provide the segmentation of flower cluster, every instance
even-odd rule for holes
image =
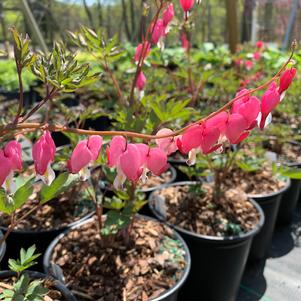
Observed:
[[[139,44],[136,48],[134,57],[134,61],[140,64],[149,54],[151,49],[151,45],[157,45],[163,48],[163,41],[164,37],[168,34],[169,30],[169,26],[174,16],[174,7],[171,2],[167,7],[162,14],[162,18],[157,19],[151,26],[150,29],[151,37],[150,41],[145,41]],[[135,86],[138,91],[143,91],[146,84],[146,78],[142,70],[140,70],[137,76],[136,84]]]
[[[114,136],[106,150],[108,161],[108,167],[117,169],[117,175],[114,182],[115,188],[120,189],[127,179],[133,182],[146,179],[149,172],[158,176],[168,168],[167,160],[169,155],[179,150],[180,152],[189,156],[188,164],[193,164],[198,153],[208,154],[221,149],[223,142],[227,140],[232,144],[237,144],[246,138],[254,127],[259,126],[262,130],[271,120],[271,111],[279,104],[296,75],[296,68],[285,70],[280,77],[279,86],[274,80],[263,94],[261,101],[255,96],[251,96],[249,91],[245,89],[238,92],[228,111],[221,111],[199,123],[190,126],[180,135],[175,135],[171,129],[162,129],[157,132],[156,146],[152,146],[142,143],[129,143],[124,136]],[[89,165],[95,161],[99,156],[103,142],[102,136],[92,135],[87,139],[80,141],[73,151],[67,165],[70,173],[80,174],[82,181],[89,177]],[[33,146],[32,155],[37,176],[48,185],[55,179],[54,171],[50,168],[55,157],[56,147],[49,131],[45,131]],[[11,141],[5,145],[4,149],[0,151],[0,184],[9,192],[13,192],[13,171],[22,169],[21,145],[16,141]]]

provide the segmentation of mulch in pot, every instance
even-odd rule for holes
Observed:
[[[242,232],[245,233],[255,228],[259,221],[259,214],[255,207],[249,202],[247,196],[241,191],[232,189],[226,192],[225,197],[220,199],[218,203],[213,201],[213,186],[210,184],[201,184],[196,184],[202,186],[202,192],[198,191],[194,194],[195,185],[170,186],[155,192],[161,197],[165,199],[165,215],[168,222],[184,229],[195,233],[204,235],[225,237],[235,235]]]
[[[249,195],[258,195],[267,194],[271,193],[276,192],[283,188],[286,184],[285,180],[277,177],[273,175],[272,169],[268,166],[263,165],[261,170],[259,170],[252,172],[246,172],[239,168],[232,168],[227,177],[223,179],[223,184],[227,187],[237,187],[239,188]]]
[[[280,162],[289,163],[301,163],[301,143],[292,141],[293,142],[280,143],[275,139],[271,139],[269,140],[264,142],[264,147],[270,151],[276,153]]]
[[[171,170],[170,169],[168,170],[160,175],[161,176],[150,175],[145,183],[139,183],[137,188],[143,190],[143,189],[147,189],[159,186],[172,181],[172,177],[173,177]]]
[[[63,228],[76,221],[82,218],[86,215],[94,210],[94,206],[92,201],[83,199],[78,196],[78,191],[72,193],[69,191],[59,197],[50,201],[43,205],[42,205],[35,211],[21,221],[15,226],[15,230],[43,231]],[[37,198],[37,194],[34,193],[26,203],[19,209],[16,212],[17,217],[21,217],[34,207],[39,204],[39,200]],[[0,213],[0,223],[2,227],[7,227],[10,223],[10,218],[7,214]],[[36,189],[39,190],[38,186]]]
[[[104,247],[96,222],[87,223],[73,230],[61,239],[55,248],[51,261],[59,265],[63,271],[67,285],[77,296],[79,300],[126,301],[145,301],[156,297],[175,285],[182,275],[186,265],[183,248],[180,242],[174,239],[172,230],[166,226],[155,221],[139,218],[135,218],[131,234],[131,246],[126,246],[121,238]]]

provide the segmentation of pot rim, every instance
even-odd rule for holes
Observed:
[[[184,252],[185,250],[185,255],[186,265],[182,273],[181,278],[177,281],[175,285],[167,290],[163,294],[153,299],[148,300],[151,301],[160,301],[176,292],[186,281],[190,271],[191,267],[191,257],[188,246],[180,234],[171,227],[171,228],[176,239],[177,239],[181,242]],[[88,219],[77,224],[72,226],[71,228],[60,234],[51,242],[46,251],[43,257],[43,267],[45,274],[49,275],[51,267],[51,263],[50,259],[53,251],[55,247],[62,238],[70,231],[74,229],[78,228],[87,223],[93,221],[94,217]],[[162,224],[161,221],[154,218],[143,215],[138,214],[135,216],[149,220],[152,220]]]
[[[68,224],[65,226],[52,229],[38,230],[40,231],[28,230],[16,229],[12,231],[12,233],[23,234],[25,235],[38,233],[39,234],[46,234],[58,231],[64,231],[88,219],[92,216],[93,216],[95,212],[94,210],[90,212],[89,212],[79,219],[79,220],[71,222],[72,223]],[[0,225],[0,230],[5,231],[3,232],[7,231],[7,227],[1,226]]]
[[[216,243],[220,242],[224,242],[232,243],[244,241],[250,237],[255,236],[260,230],[264,224],[265,220],[264,212],[259,205],[253,199],[249,198],[249,202],[256,208],[260,216],[258,224],[251,230],[245,233],[239,234],[240,235],[222,237],[216,236],[207,235],[199,234],[192,232],[176,225],[174,225],[166,221],[165,217],[158,213],[156,209],[153,206],[153,200],[155,196],[155,191],[149,196],[148,203],[149,207],[153,214],[161,221],[165,223],[176,230],[180,232],[198,239],[215,242]],[[183,181],[174,183],[170,184],[167,184],[157,190],[161,190],[167,187],[174,186],[191,185],[201,183],[198,181]]]
[[[65,300],[72,301],[77,301],[77,300],[72,294],[65,284],[51,276],[52,275],[47,275],[43,273],[35,271],[27,270],[26,270],[22,273],[28,274],[31,278],[36,279],[43,279],[50,278],[53,282],[55,288],[60,291],[65,299]],[[0,279],[4,279],[12,277],[17,275],[17,273],[13,271],[7,270],[3,270],[1,271],[0,272]]]
[[[2,241],[4,242],[0,245],[0,262],[1,262],[6,252],[6,241]],[[0,228],[0,239],[2,239],[3,235],[2,231],[1,230]]]

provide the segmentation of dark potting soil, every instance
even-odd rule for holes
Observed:
[[[104,246],[98,230],[96,222],[91,222],[69,232],[56,246],[51,260],[62,268],[68,288],[76,295],[79,300],[119,301],[123,300],[132,301],[145,301],[158,296],[174,285],[181,276],[186,265],[184,258],[184,252],[179,241],[174,240],[172,231],[164,225],[153,221],[136,218],[131,233],[131,246],[127,247],[121,238]]]
[[[171,186],[158,191],[155,193],[165,200],[166,218],[169,223],[198,234],[223,237],[237,234],[243,232],[247,232],[254,228],[259,223],[259,215],[255,207],[248,200],[247,196],[241,191],[232,189],[226,192],[225,197],[220,199],[218,203],[213,201],[213,187],[209,184],[202,184],[203,193],[200,190],[192,189],[191,185]]]
[[[263,165],[262,170],[251,172],[246,172],[239,168],[232,169],[227,177],[223,180],[223,184],[227,187],[231,188],[232,187],[237,187],[246,193],[251,195],[262,194],[267,194],[279,191],[279,190],[285,186],[285,180],[275,177],[270,166]]]
[[[94,208],[92,201],[83,199],[78,196],[78,192],[74,194],[66,193],[55,199],[54,199],[43,205],[42,205],[36,210],[21,221],[15,227],[16,230],[28,230],[33,231],[52,230],[64,227],[78,220],[93,210]],[[17,219],[29,212],[33,207],[38,206],[39,202],[36,194],[34,193],[31,197],[16,213]],[[8,226],[10,223],[10,218],[7,214],[0,213],[0,226]]]
[[[46,295],[43,299],[43,301],[64,301],[66,300],[62,293],[55,288],[52,280],[47,278],[41,280],[44,287],[44,288],[48,289],[47,297]],[[3,290],[9,289],[9,290],[13,289],[13,285],[12,283],[16,282],[16,277],[13,277],[9,279],[3,279],[0,283],[0,294],[4,293],[3,292]]]

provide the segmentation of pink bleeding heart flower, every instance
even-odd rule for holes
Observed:
[[[278,104],[280,101],[280,95],[277,88],[277,84],[274,82],[272,83],[271,83],[267,91],[263,94],[261,102],[261,117],[259,126],[262,130],[265,126],[267,117]]]
[[[254,52],[253,55],[254,60],[259,61],[261,58],[261,53],[259,52]]]
[[[190,11],[194,4],[194,0],[180,0],[180,3],[182,8],[185,13],[189,11]]]
[[[22,153],[21,144],[15,140],[14,140],[7,143],[4,148],[4,156],[11,160],[13,170],[22,170]]]
[[[126,151],[121,154],[119,161],[120,159],[120,168],[123,173],[130,181],[137,182],[142,174],[143,170],[141,155],[138,147],[134,144],[129,144],[128,143]]]
[[[264,42],[262,41],[257,41],[256,43],[256,47],[261,50],[262,49],[264,48]]]
[[[22,168],[22,153],[21,144],[14,140],[9,142],[5,145],[4,150],[0,150],[0,186],[1,186],[9,193],[14,193],[16,190],[16,186],[14,181],[13,180],[13,172],[16,170],[21,170]]]
[[[86,180],[90,175],[88,168],[89,164],[97,159],[99,155],[103,140],[102,141],[102,137],[96,135],[92,135],[87,140],[83,140],[78,143],[75,148],[68,163],[68,167],[71,173],[75,174],[78,173],[81,175],[81,180]]]
[[[231,109],[231,113],[237,113],[241,115],[246,119],[247,123],[247,129],[250,129],[256,126],[256,120],[260,111],[260,102],[258,98],[254,96],[249,97],[248,95],[234,102]],[[237,95],[237,96],[245,94],[248,90],[241,90]]]
[[[240,67],[244,65],[244,63],[243,59],[239,58],[234,61],[234,62],[236,66]]]
[[[170,23],[174,16],[174,8],[173,3],[170,3],[163,13],[163,15],[162,16],[164,25],[166,26]]]
[[[51,164],[54,160],[56,149],[55,144],[53,140],[49,131],[45,131],[43,135],[39,139],[33,146],[32,151],[32,155],[35,166],[35,169],[38,176],[45,184],[50,185],[55,178],[55,174],[51,167]]]
[[[224,134],[226,130],[226,127],[228,119],[228,113],[224,111],[223,111],[210,118],[206,121],[206,126],[210,128],[211,127],[215,127],[219,129],[220,133],[220,134]]]
[[[288,89],[291,84],[293,80],[296,75],[297,70],[296,68],[292,68],[284,71],[280,78],[279,90],[279,94],[281,94]]]
[[[166,138],[156,139],[156,143],[158,147],[164,151],[167,155],[169,155],[175,152],[178,148],[176,143],[176,139],[173,137],[170,137]],[[166,135],[173,134],[173,131],[169,129],[165,128],[163,128],[157,132],[156,136],[162,136]]]
[[[166,27],[162,19],[158,19],[155,24],[153,24],[151,29],[152,35],[152,36],[151,40],[154,45],[158,44],[159,41],[162,36],[164,36]]]
[[[149,55],[151,47],[151,44],[147,41],[144,42],[139,44],[136,48],[134,59],[137,63],[139,61],[142,56],[143,55],[145,59],[148,55]],[[143,53],[142,52],[143,49]]]
[[[138,75],[136,83],[136,87],[139,91],[143,91],[146,84],[146,78],[143,72],[141,70]]]
[[[237,113],[234,113],[229,115],[226,128],[225,134],[231,144],[236,144],[242,141],[246,136],[245,130],[247,129],[248,125],[247,120],[241,115]]]
[[[254,65],[253,61],[249,60],[246,60],[245,63],[245,67],[247,70],[251,70],[252,69]]]
[[[106,149],[106,151],[108,159],[108,166],[111,167],[116,167],[119,163],[119,159],[122,153],[125,152],[127,144],[127,143],[126,139],[122,136],[114,136],[111,141],[110,144],[109,148]]]
[[[189,49],[190,48],[190,44],[187,38],[187,37],[186,33],[183,32],[180,37],[182,47],[187,53]]]
[[[204,129],[202,135],[201,149],[204,154],[208,154],[215,150],[216,148],[214,147],[216,143],[217,143],[220,136],[220,132],[218,128],[216,127],[211,127],[206,123],[205,122]]]
[[[149,170],[155,175],[159,176],[162,173],[166,171],[168,167],[167,158],[167,154],[161,149],[159,147],[155,147],[150,149],[146,158],[146,165],[148,169]]]
[[[0,149],[0,186],[5,186],[3,187],[10,191],[9,186],[11,185],[5,185],[7,184],[7,180],[10,175],[11,174],[13,169],[11,160],[5,156],[3,150]]]
[[[186,130],[182,136],[182,137],[177,140],[177,145],[181,152],[185,154],[189,153],[192,149],[196,149],[199,148],[202,142],[202,137],[203,127],[198,124],[199,125],[194,125],[190,127]]]
[[[182,153],[189,153],[189,158],[187,162],[189,165],[193,165],[196,159],[196,155],[200,152],[207,154],[215,150],[216,150],[215,144],[216,144],[220,136],[220,131],[217,126],[210,126],[211,120],[208,125],[206,121],[206,123],[201,125],[195,125],[186,130],[182,136],[177,139],[177,145],[179,149]]]

